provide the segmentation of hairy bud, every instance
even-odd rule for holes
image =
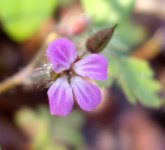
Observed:
[[[98,53],[100,52],[105,48],[112,37],[116,27],[117,27],[117,24],[112,27],[110,28],[105,28],[101,30],[100,30],[92,35],[87,39],[86,46],[87,50],[92,53]]]

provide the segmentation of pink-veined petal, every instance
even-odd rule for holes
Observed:
[[[52,66],[52,68],[56,73],[60,73],[65,70],[68,70],[70,68],[71,62],[72,64],[75,60],[77,56],[76,53],[76,49],[73,43],[67,39],[63,38],[60,38],[54,41],[49,44],[47,49],[46,52],[47,59],[49,60]]]
[[[74,71],[79,75],[83,77],[86,77],[91,79],[100,80],[106,80],[107,78],[107,71],[108,63],[106,59],[103,55],[97,54],[93,54],[89,55],[82,59],[76,62],[73,67]]]
[[[90,111],[96,108],[100,102],[101,100],[101,93],[98,87],[95,85],[86,80],[83,79],[83,78],[76,76],[78,77],[73,77],[71,80],[71,86],[73,90],[74,95],[79,105],[82,109],[86,111]]]
[[[71,87],[68,82],[66,78],[67,77],[60,77],[62,78],[58,78],[52,85],[49,89],[47,93],[48,94],[50,110],[51,114],[54,115],[64,116],[68,115],[71,110],[73,106],[74,101],[73,99],[73,95]]]

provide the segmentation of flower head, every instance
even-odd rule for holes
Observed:
[[[101,93],[98,87],[94,84],[88,81],[88,79],[101,80],[105,80],[107,77],[107,69],[108,63],[104,56],[97,54],[92,54],[87,56],[83,58],[78,57],[77,52],[76,54],[76,49],[73,43],[67,39],[63,38],[59,38],[48,45],[46,53],[47,58],[51,65],[52,70],[58,75],[58,77],[48,90],[47,94],[48,94],[50,109],[51,114],[56,115],[64,116],[68,115],[72,108],[73,107],[74,99],[76,100],[81,108],[86,111],[91,111],[97,107],[101,100]]]

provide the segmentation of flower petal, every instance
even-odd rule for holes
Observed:
[[[103,55],[97,54],[92,54],[88,56],[87,56],[84,58],[76,62],[73,67],[74,71],[79,75],[85,77],[97,80],[105,80],[107,77],[107,71],[108,63],[106,59]]]
[[[73,106],[73,97],[72,90],[66,78],[67,77],[60,77],[62,78],[58,78],[49,89],[47,93],[49,98],[50,111],[52,115],[57,115],[64,116],[68,115],[71,110]]]
[[[101,100],[101,93],[98,87],[95,85],[86,80],[82,79],[84,78],[78,77],[73,77],[71,80],[71,86],[73,90],[74,95],[78,103],[82,109],[86,111],[90,111],[96,108],[100,102]]]
[[[49,60],[52,65],[52,69],[57,73],[61,73],[61,72],[70,68],[70,64],[74,62],[76,58],[77,54],[76,56],[76,51],[75,47],[73,43],[67,39],[63,38],[60,38],[54,41],[49,44],[47,49],[46,52],[47,59]]]

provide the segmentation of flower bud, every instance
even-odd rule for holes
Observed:
[[[107,45],[110,40],[111,39],[115,29],[117,26],[117,24],[112,27],[110,28],[105,28],[101,30],[100,30],[89,37],[86,42],[86,47],[89,52],[94,53],[98,53],[102,51]]]

